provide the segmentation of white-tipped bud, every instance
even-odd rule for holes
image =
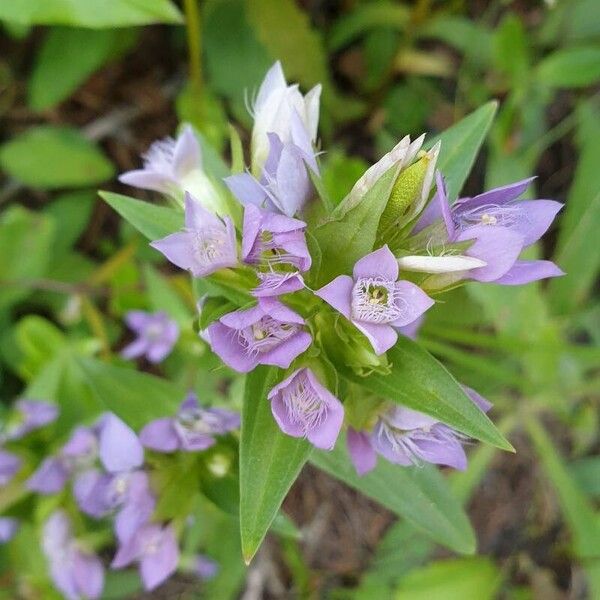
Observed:
[[[411,271],[429,273],[448,273],[464,271],[486,266],[486,262],[482,260],[468,256],[459,255],[453,256],[405,256],[398,259],[398,263],[401,269]]]

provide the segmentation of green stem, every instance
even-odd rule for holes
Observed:
[[[189,75],[191,84],[197,93],[201,93],[203,87],[202,68],[201,19],[199,9],[199,0],[184,0],[184,9],[186,17],[187,41],[188,45],[189,65]]]

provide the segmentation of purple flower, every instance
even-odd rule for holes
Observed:
[[[465,269],[465,275],[470,279],[507,285],[518,285],[549,277],[561,276],[563,272],[551,261],[519,261],[518,257],[524,248],[536,242],[548,229],[563,204],[550,200],[517,201],[532,180],[525,180],[489,191],[474,197],[460,199],[451,207],[448,202],[444,181],[438,171],[436,196],[421,216],[414,230],[416,234],[441,219],[445,225],[448,243],[452,243],[475,240],[466,252],[466,256],[481,260],[486,264]],[[448,263],[457,258],[448,256]],[[403,264],[408,265],[407,258]]]
[[[203,555],[199,554],[193,557],[192,570],[199,578],[206,580],[214,578],[218,572],[219,566],[217,562]]]
[[[0,448],[0,486],[4,486],[9,483],[21,467],[22,462],[20,458],[16,455]]]
[[[300,92],[297,84],[288,86],[280,63],[276,62],[270,69],[264,78],[253,106],[254,125],[252,133],[252,166],[255,173],[260,171],[269,153],[269,133],[276,134],[283,144],[287,144],[291,142],[300,147],[311,152],[311,145],[316,139],[319,116],[319,105],[321,86],[317,85],[304,96]],[[308,142],[308,149],[304,140],[297,137],[300,129]]]
[[[16,518],[8,517],[0,517],[0,545],[4,544],[8,542],[13,538],[17,531],[19,526],[19,522]]]
[[[371,434],[349,429],[347,439],[348,450],[352,461],[358,474],[363,475],[373,469],[376,464],[376,452],[392,463],[408,466],[426,462],[448,466],[461,470],[466,468],[467,460],[462,444],[468,438],[432,417],[405,407],[394,406],[381,415]],[[486,412],[491,408],[491,404],[470,388],[462,387],[471,399],[482,411]]]
[[[92,600],[100,597],[104,586],[104,570],[101,562],[95,554],[85,551],[73,537],[70,522],[66,514],[61,511],[56,511],[48,518],[43,527],[42,546],[49,563],[51,577],[58,590],[69,600]]]
[[[13,421],[9,421],[4,427],[0,427],[0,441],[8,441],[20,439],[31,432],[53,422],[57,418],[58,412],[58,407],[54,404],[38,401],[25,399],[21,399],[14,404],[17,412],[17,418]]]
[[[241,309],[225,315],[208,327],[208,331],[212,350],[229,366],[239,372],[249,372],[260,364],[270,365],[288,368],[293,360],[310,346],[312,338],[303,328],[304,319],[299,315],[274,298],[259,298],[257,306],[247,309]]]
[[[416,285],[407,281],[398,281],[399,268],[396,260],[386,245],[380,249],[367,255],[355,263],[353,277],[341,275],[315,293],[350,320],[369,340],[377,354],[382,354],[394,345],[397,339],[397,333],[393,327],[403,327],[413,322],[435,303]]]
[[[173,529],[169,526],[165,527],[155,524],[146,524],[138,529],[131,538],[120,546],[110,566],[116,570],[138,561],[142,580],[145,590],[149,591],[155,589],[175,572],[179,559],[179,550]]]
[[[155,420],[146,425],[140,433],[140,441],[146,447],[159,452],[190,451],[201,451],[215,444],[215,435],[222,435],[239,427],[241,421],[238,413],[218,408],[201,408],[196,394],[190,393],[181,405],[177,414],[174,418],[166,418]]]
[[[152,363],[160,363],[172,350],[179,336],[179,328],[176,322],[168,317],[165,312],[148,313],[140,310],[135,310],[127,313],[125,320],[127,324],[137,335],[136,339],[122,350],[121,355],[128,360],[144,356]]]
[[[282,272],[270,271],[268,272],[257,272],[260,284],[252,290],[252,295],[257,298],[277,296],[294,292],[304,288],[305,284],[302,275],[296,272]]]
[[[309,368],[303,368],[293,372],[290,376],[273,388],[268,395],[273,415],[276,421],[283,432],[293,437],[305,437],[316,447],[327,450],[331,450],[335,444],[341,428],[344,416],[344,409],[340,401],[323,386]]]
[[[147,153],[143,155],[144,163],[143,169],[134,170],[122,174],[118,179],[123,183],[140,188],[154,191],[171,196],[178,199],[182,199],[184,191],[188,191],[194,195],[204,208],[212,213],[226,214],[225,201],[218,189],[205,173],[202,167],[201,148],[191,126],[186,125],[176,140],[169,137],[153,143]]]
[[[231,219],[227,216],[221,219],[204,209],[199,202],[186,192],[185,201],[185,228],[181,231],[151,243],[150,245],[162,253],[171,262],[182,269],[189,270],[194,277],[203,277],[224,268],[233,267],[237,264],[237,254],[235,230]]]

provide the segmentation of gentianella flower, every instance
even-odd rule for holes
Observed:
[[[64,511],[54,511],[44,524],[42,536],[42,547],[50,567],[50,574],[56,588],[69,600],[93,600],[101,596],[104,585],[104,569],[100,560],[96,555],[85,549],[73,536],[70,520]]]
[[[145,447],[158,452],[191,451],[201,451],[215,444],[215,435],[222,435],[239,428],[240,424],[240,417],[238,413],[220,408],[202,408],[195,393],[190,393],[182,403],[175,417],[158,419],[150,422],[141,431],[139,437],[141,442]]]
[[[300,273],[310,269],[312,261],[306,242],[305,236],[306,222],[283,215],[265,211],[249,204],[245,209],[244,215],[242,245],[242,257],[245,262],[257,267],[257,273],[260,283],[252,292],[256,297],[275,296],[296,291],[304,287],[304,282]]]
[[[0,517],[0,545],[4,544],[8,542],[14,537],[18,530],[19,526],[19,522],[16,518],[10,517]]]
[[[0,425],[0,442],[11,441],[20,439],[30,432],[43,427],[55,421],[58,415],[58,409],[57,405],[41,401],[26,399],[21,399],[16,402],[14,406],[15,409],[14,414],[6,423]]]
[[[180,554],[179,549],[173,528],[169,526],[163,527],[158,524],[146,524],[139,528],[128,540],[121,544],[111,564],[111,568],[118,569],[123,568],[134,562],[138,563],[143,586],[146,591],[153,590],[166,580],[176,571]]]
[[[528,179],[489,191],[472,198],[461,198],[450,207],[442,175],[437,172],[437,191],[436,196],[421,216],[414,230],[422,235],[431,230],[437,244],[473,241],[463,256],[432,257],[406,256],[399,260],[401,266],[411,270],[439,273],[446,272],[462,272],[464,278],[507,285],[519,285],[545,278],[559,276],[564,273],[553,263],[545,260],[523,261],[517,259],[524,248],[538,241],[547,230],[563,205],[551,200],[518,200],[533,179]],[[435,222],[444,224],[445,230],[440,241]],[[468,260],[479,260],[484,264],[470,265]]]
[[[309,333],[303,329],[305,319],[274,298],[259,298],[257,306],[247,309],[241,309],[225,315],[207,328],[212,349],[227,365],[239,372],[249,372],[260,364],[276,366],[287,369],[293,360],[310,346],[312,339]]]
[[[183,269],[190,271],[194,277],[204,277],[221,269],[237,266],[237,253],[235,229],[231,218],[226,216],[222,219],[205,210],[200,203],[190,193],[185,194],[185,226],[183,230],[152,242],[151,246],[161,252],[170,262]]]
[[[433,305],[434,301],[416,285],[408,281],[398,280],[399,271],[398,262],[386,245],[357,261],[353,270],[353,277],[342,274],[315,293],[348,319],[368,338],[377,354],[382,354],[396,343],[398,334],[394,328],[405,326],[414,321]]]
[[[104,471],[94,468],[87,469],[77,476],[74,483],[74,494],[80,508],[85,513],[96,518],[115,513],[115,531],[120,541],[126,540],[142,525],[148,521],[154,510],[156,502],[151,490],[148,475],[141,469],[144,458],[144,451],[141,443],[133,430],[114,414],[108,413],[101,417],[97,426],[98,434],[98,458]]]
[[[378,453],[392,463],[406,466],[417,465],[424,462],[448,466],[461,470],[467,467],[467,459],[462,444],[468,439],[464,435],[432,417],[405,407],[395,406],[390,408],[380,416],[371,433],[349,429],[347,437],[347,444],[350,457],[358,474],[363,475],[375,467]],[[462,387],[472,401],[485,413],[491,408],[491,404],[470,388]]]
[[[19,456],[0,448],[0,486],[4,486],[8,484],[20,469],[22,462]]]
[[[137,336],[135,340],[128,345],[120,352],[125,359],[133,359],[143,356],[153,363],[159,363],[169,355],[179,337],[179,328],[176,322],[168,316],[165,312],[161,311],[154,313],[150,313],[139,310],[133,310],[126,314],[125,321],[131,330],[135,332]]]
[[[272,413],[281,430],[292,437],[304,437],[316,447],[322,449],[331,450],[334,446],[339,434],[344,418],[344,409],[340,401],[325,387],[321,384],[311,369],[307,368],[302,368],[295,371],[283,381],[272,388],[268,395],[271,405]]]
[[[154,142],[148,151],[143,157],[144,161],[142,169],[135,170],[124,173],[118,178],[121,182],[135,187],[155,191],[183,201],[184,192],[188,191],[193,194],[206,210],[214,214],[227,214],[226,201],[217,187],[204,171],[202,167],[201,148],[191,126],[186,124],[177,139],[167,138]]]
[[[297,84],[287,85],[280,61],[276,62],[267,73],[259,89],[253,108],[254,124],[252,134],[252,169],[254,173],[260,173],[269,153],[269,144],[268,133],[275,133],[283,145],[292,142],[299,147],[303,147],[303,140],[298,140],[298,128],[294,129],[292,123],[294,115],[298,116],[299,123],[306,134],[310,142],[314,143],[316,139],[319,117],[319,108],[321,85],[314,86],[304,97]]]

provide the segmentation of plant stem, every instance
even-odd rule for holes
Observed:
[[[190,82],[195,92],[201,94],[203,86],[202,71],[202,55],[201,32],[201,19],[199,9],[199,0],[184,0],[184,9],[186,17],[186,23],[189,61],[189,72]]]

